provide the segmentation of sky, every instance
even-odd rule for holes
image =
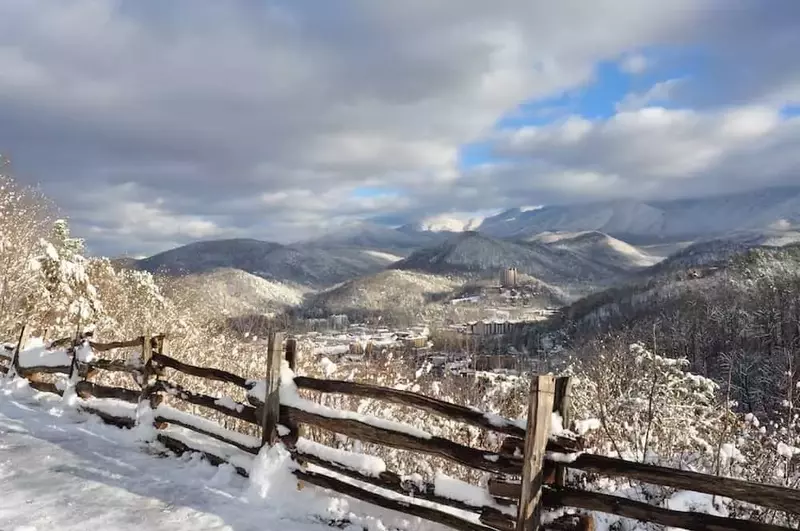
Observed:
[[[338,227],[375,219],[399,224],[433,218],[463,218],[513,207],[630,198],[646,200],[705,195],[800,182],[800,3],[796,0],[563,0],[555,3],[536,0],[393,0],[225,0],[3,0],[0,4],[0,152],[10,159],[16,180],[41,187],[58,204],[93,253],[147,255],[199,239],[250,237],[287,243],[312,237]]]

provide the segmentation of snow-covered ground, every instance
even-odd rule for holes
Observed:
[[[133,432],[105,425],[95,418],[65,405],[60,397],[31,391],[22,381],[10,382],[0,379],[0,531],[66,531],[87,529],[126,530],[188,530],[275,531],[332,529],[324,521],[352,521],[348,529],[384,530],[391,528],[417,530],[441,528],[430,523],[388,512],[309,487],[299,491],[287,465],[287,455],[278,448],[262,453],[253,464],[250,480],[238,476],[230,465],[216,468],[196,458],[162,457],[135,438]]]

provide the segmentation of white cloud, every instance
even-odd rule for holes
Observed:
[[[551,199],[562,201],[579,197],[660,197],[721,192],[750,187],[795,182],[791,166],[800,167],[800,151],[783,149],[800,142],[800,119],[781,119],[777,109],[757,106],[743,106],[703,112],[684,109],[646,108],[620,112],[609,119],[592,121],[577,118],[545,126],[525,128],[509,134],[496,145],[500,153],[517,159],[512,172],[520,177],[511,190],[529,189],[549,192]],[[576,121],[580,123],[580,135],[574,134]]]
[[[682,81],[681,79],[670,79],[655,84],[643,93],[630,93],[620,102],[616,106],[617,111],[629,111],[636,110],[656,104],[662,104],[669,101],[674,91]]]
[[[639,74],[645,71],[650,65],[650,63],[647,57],[640,53],[633,53],[625,56],[619,63],[619,67],[621,71],[630,74]]]

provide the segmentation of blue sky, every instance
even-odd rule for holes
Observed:
[[[619,112],[618,106],[631,94],[644,93],[657,84],[673,80],[684,87],[697,83],[695,79],[707,66],[709,61],[700,47],[653,47],[645,50],[633,50],[621,58],[596,62],[591,79],[584,84],[548,97],[524,102],[500,118],[493,126],[494,131],[510,131],[531,126],[544,127],[575,115],[593,121],[607,120]],[[459,152],[459,167],[464,170],[501,160],[497,155],[492,153],[491,142],[479,141],[463,145]],[[648,105],[670,108],[679,108],[682,102],[670,97],[648,99]],[[633,57],[640,65],[636,72],[626,68],[626,61]],[[797,112],[797,108],[788,108],[784,111],[787,116]],[[675,96],[679,96],[680,90],[675,90]]]

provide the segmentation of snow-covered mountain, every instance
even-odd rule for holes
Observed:
[[[354,279],[310,297],[304,306],[310,311],[318,311],[324,313],[381,312],[390,312],[395,311],[404,312],[423,311],[426,306],[435,300],[448,297],[461,285],[460,281],[437,275],[411,271],[388,270],[379,273]]]
[[[781,230],[800,227],[800,187],[773,188],[719,196],[667,201],[646,201],[620,200],[577,205],[549,206],[533,210],[515,208],[485,219],[478,228],[480,232],[499,238],[528,238],[544,232],[566,232],[599,231],[626,240],[656,241],[666,239],[694,239],[701,236],[721,235],[736,231],[771,228]]]
[[[319,289],[361,276],[380,271],[396,260],[396,256],[385,253],[367,253],[364,249],[341,247],[326,249],[311,245],[296,245],[290,246],[256,240],[241,239],[196,242],[170,250],[136,262],[135,267],[149,271],[173,275],[205,273],[222,268],[238,269],[265,279]]]
[[[328,232],[317,238],[296,243],[292,247],[302,249],[321,249],[326,250],[357,249],[377,251],[395,255],[404,256],[422,247],[436,243],[445,239],[448,235],[430,231],[397,229],[373,223],[363,222],[343,228],[339,228]]]
[[[537,242],[514,242],[492,238],[476,232],[464,232],[450,238],[443,243],[419,250],[392,266],[393,268],[445,275],[461,276],[471,278],[498,275],[501,270],[508,267],[516,267],[519,272],[530,275],[544,282],[559,286],[582,284],[601,284],[609,282],[628,272],[641,268],[640,264],[619,262],[613,265],[596,260],[585,252],[577,252],[573,249],[558,247]]]
[[[166,282],[165,289],[166,293],[178,301],[193,301],[197,306],[196,311],[210,311],[216,313],[223,312],[227,315],[236,316],[253,314],[260,315],[271,315],[301,304],[308,289],[293,284],[275,281],[256,276],[239,269],[221,268],[206,272],[180,276]]]
[[[485,218],[478,216],[458,216],[442,214],[426,218],[415,223],[405,225],[399,229],[408,233],[421,232],[447,232],[454,233],[477,230]]]
[[[587,260],[604,264],[612,268],[619,268],[625,270],[630,270],[639,267],[649,267],[659,262],[661,257],[651,255],[644,251],[627,243],[603,233],[596,231],[585,231],[587,232],[570,233],[564,232],[560,233],[546,232],[533,237],[528,241],[536,241],[547,245],[552,248],[566,250],[582,256]]]
[[[641,272],[640,277],[652,276],[666,272],[677,271],[692,267],[706,267],[725,264],[734,256],[743,254],[752,249],[761,247],[768,248],[774,248],[788,246],[800,243],[800,231],[782,231],[766,230],[764,231],[745,231],[729,234],[722,238],[715,238],[700,240],[671,255],[656,265]]]

